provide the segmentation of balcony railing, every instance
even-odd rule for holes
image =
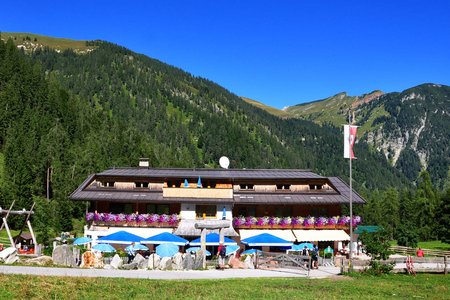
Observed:
[[[321,217],[310,217],[312,216],[304,217],[272,217],[266,216],[262,217],[244,216],[234,217],[232,223],[234,228],[242,229],[246,228],[265,229],[274,228],[281,229],[292,229],[296,228],[313,229],[324,229],[328,228],[333,229],[347,229],[350,225],[350,216]],[[355,227],[362,223],[361,217],[354,215],[352,223]]]

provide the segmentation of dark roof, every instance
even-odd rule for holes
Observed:
[[[347,199],[347,203],[349,203],[350,187],[341,178],[337,177],[329,177],[330,182],[333,187],[343,196]],[[363,204],[366,203],[364,199],[356,192],[353,189],[352,198],[352,203],[359,203]]]
[[[280,204],[312,204],[316,203],[326,204],[349,203],[349,187],[340,177],[324,177],[307,170],[285,169],[275,169],[241,170],[233,169],[229,170],[221,169],[160,169],[138,168],[120,168],[118,169],[110,169],[100,173],[91,175],[71,194],[70,199],[83,201],[88,200],[103,200],[124,202],[128,201],[149,202],[183,203],[183,202],[210,203],[226,203],[247,204],[255,203]],[[86,189],[93,180],[100,176],[117,177],[176,178],[196,178],[199,176],[203,178],[246,179],[275,179],[279,180],[288,179],[319,179],[328,180],[330,184],[337,192],[315,192],[293,193],[262,193],[247,191],[242,193],[234,192],[234,199],[198,198],[179,198],[169,197],[163,198],[163,191],[147,191],[107,189]],[[353,191],[352,202],[356,204],[364,204],[365,202],[359,194]]]
[[[289,169],[164,169],[142,168],[115,168],[113,169],[109,169],[97,174],[97,176],[113,177],[117,176],[132,177],[165,178],[197,178],[200,176],[201,178],[222,179],[294,179],[326,179],[326,177],[321,176],[310,171],[311,170]]]

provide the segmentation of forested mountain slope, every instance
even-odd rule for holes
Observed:
[[[319,124],[330,123],[339,126],[348,120],[349,114],[355,116],[356,124],[360,126],[359,139],[367,142],[376,149],[384,154],[388,161],[412,181],[416,180],[421,169],[425,169],[429,171],[433,180],[438,186],[442,186],[450,165],[450,86],[429,83],[417,86],[406,90],[400,93],[385,93],[377,91],[361,96],[349,96],[343,93],[321,100],[289,107],[285,111],[295,117],[310,120]]]
[[[348,173],[348,161],[342,158],[342,135],[339,129],[315,124],[309,121],[294,119],[283,120],[251,105],[232,93],[208,80],[195,77],[179,69],[110,43],[98,41],[86,43],[95,50],[81,54],[68,49],[61,52],[39,47],[27,54],[17,49],[13,41],[0,42],[0,148],[5,160],[0,188],[2,205],[15,199],[24,207],[29,206],[33,195],[43,196],[47,193],[46,182],[50,180],[50,197],[59,203],[56,208],[62,225],[69,215],[81,215],[83,209],[67,202],[67,195],[91,173],[113,166],[136,166],[139,157],[149,157],[152,167],[217,167],[218,158],[223,155],[230,156],[232,168],[309,168],[321,174],[346,177]],[[357,144],[358,159],[354,164],[354,177],[356,186],[370,188],[407,185],[407,180],[388,164],[381,154],[371,151],[364,142]]]

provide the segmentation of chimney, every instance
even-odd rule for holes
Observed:
[[[148,169],[149,165],[149,159],[147,158],[140,158],[139,161],[139,167],[147,167]]]

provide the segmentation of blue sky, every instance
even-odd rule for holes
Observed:
[[[401,90],[426,82],[450,84],[450,1],[384,1],[353,0],[343,1],[233,1],[174,1],[167,1],[32,1],[7,1],[1,5],[0,31],[28,32],[75,39],[101,39],[113,42],[216,82],[238,95],[245,96],[278,108],[327,97],[345,91],[352,95],[358,95],[378,89],[388,92]]]

